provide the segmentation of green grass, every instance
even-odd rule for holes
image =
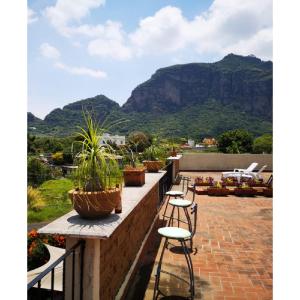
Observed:
[[[38,187],[38,189],[41,193],[44,199],[45,199],[46,205],[41,211],[35,212],[31,210],[28,210],[28,223],[41,222],[50,221],[55,219],[61,216],[70,211],[71,211],[72,207],[71,201],[68,197],[68,191],[73,188],[73,184],[72,180],[64,178],[60,178],[62,179],[50,180],[45,182]]]

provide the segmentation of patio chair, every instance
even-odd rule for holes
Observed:
[[[165,238],[165,240],[159,260],[156,272],[156,276],[154,288],[153,300],[158,299],[159,293],[166,297],[159,289],[160,273],[166,273],[179,279],[183,281],[189,285],[190,299],[194,299],[195,293],[195,287],[194,274],[191,256],[185,241],[192,239],[196,232],[197,216],[197,204],[193,204],[191,208],[191,212],[194,216],[194,225],[192,231],[185,229],[177,227],[163,227],[158,229],[158,232],[162,238]],[[179,241],[186,260],[189,274],[189,282],[178,276],[178,274],[175,274],[162,270],[162,264],[163,256],[165,251],[168,247],[168,239]]]
[[[267,165],[265,165],[261,167],[261,169],[256,172],[245,172],[244,174],[248,176],[250,176],[255,179],[262,179],[261,173],[266,169]]]
[[[236,168],[232,171],[226,172],[222,172],[222,177],[226,178],[229,177],[235,177],[231,175],[234,174],[248,174],[249,172],[253,172],[253,170],[257,167],[258,163],[254,162],[252,164],[251,163],[247,169],[238,169]]]

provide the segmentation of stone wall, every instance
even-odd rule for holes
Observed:
[[[234,154],[212,153],[185,153],[181,159],[180,158],[179,167],[181,171],[230,171],[236,168],[246,168],[253,162],[257,162],[258,166],[256,170],[260,169],[263,165],[267,165],[266,171],[273,171],[273,158],[272,154]]]

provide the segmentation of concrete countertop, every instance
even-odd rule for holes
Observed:
[[[160,180],[166,172],[164,171],[160,171],[157,173],[145,173],[145,184],[141,187],[123,187],[121,196],[122,198],[122,213],[118,214],[112,214],[105,218],[97,220],[92,220],[82,219],[74,209],[68,213],[42,228],[38,230],[39,233],[50,234],[58,234],[68,236],[83,238],[91,238],[104,239],[109,238],[118,227],[134,209],[138,204]]]

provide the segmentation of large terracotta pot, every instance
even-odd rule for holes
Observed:
[[[120,213],[121,201],[121,192],[119,188],[115,189],[111,189],[106,191],[90,192],[85,192],[81,190],[73,190],[69,191],[69,196],[72,201],[74,208],[79,215],[83,218],[89,219],[93,219],[106,216],[110,214],[114,209]]]
[[[148,172],[158,172],[161,168],[163,164],[162,161],[150,161],[147,160],[143,161],[144,166],[146,167]]]
[[[125,186],[143,186],[145,183],[145,172],[146,168],[144,167],[140,168],[132,168],[124,169],[123,172],[124,182]]]

